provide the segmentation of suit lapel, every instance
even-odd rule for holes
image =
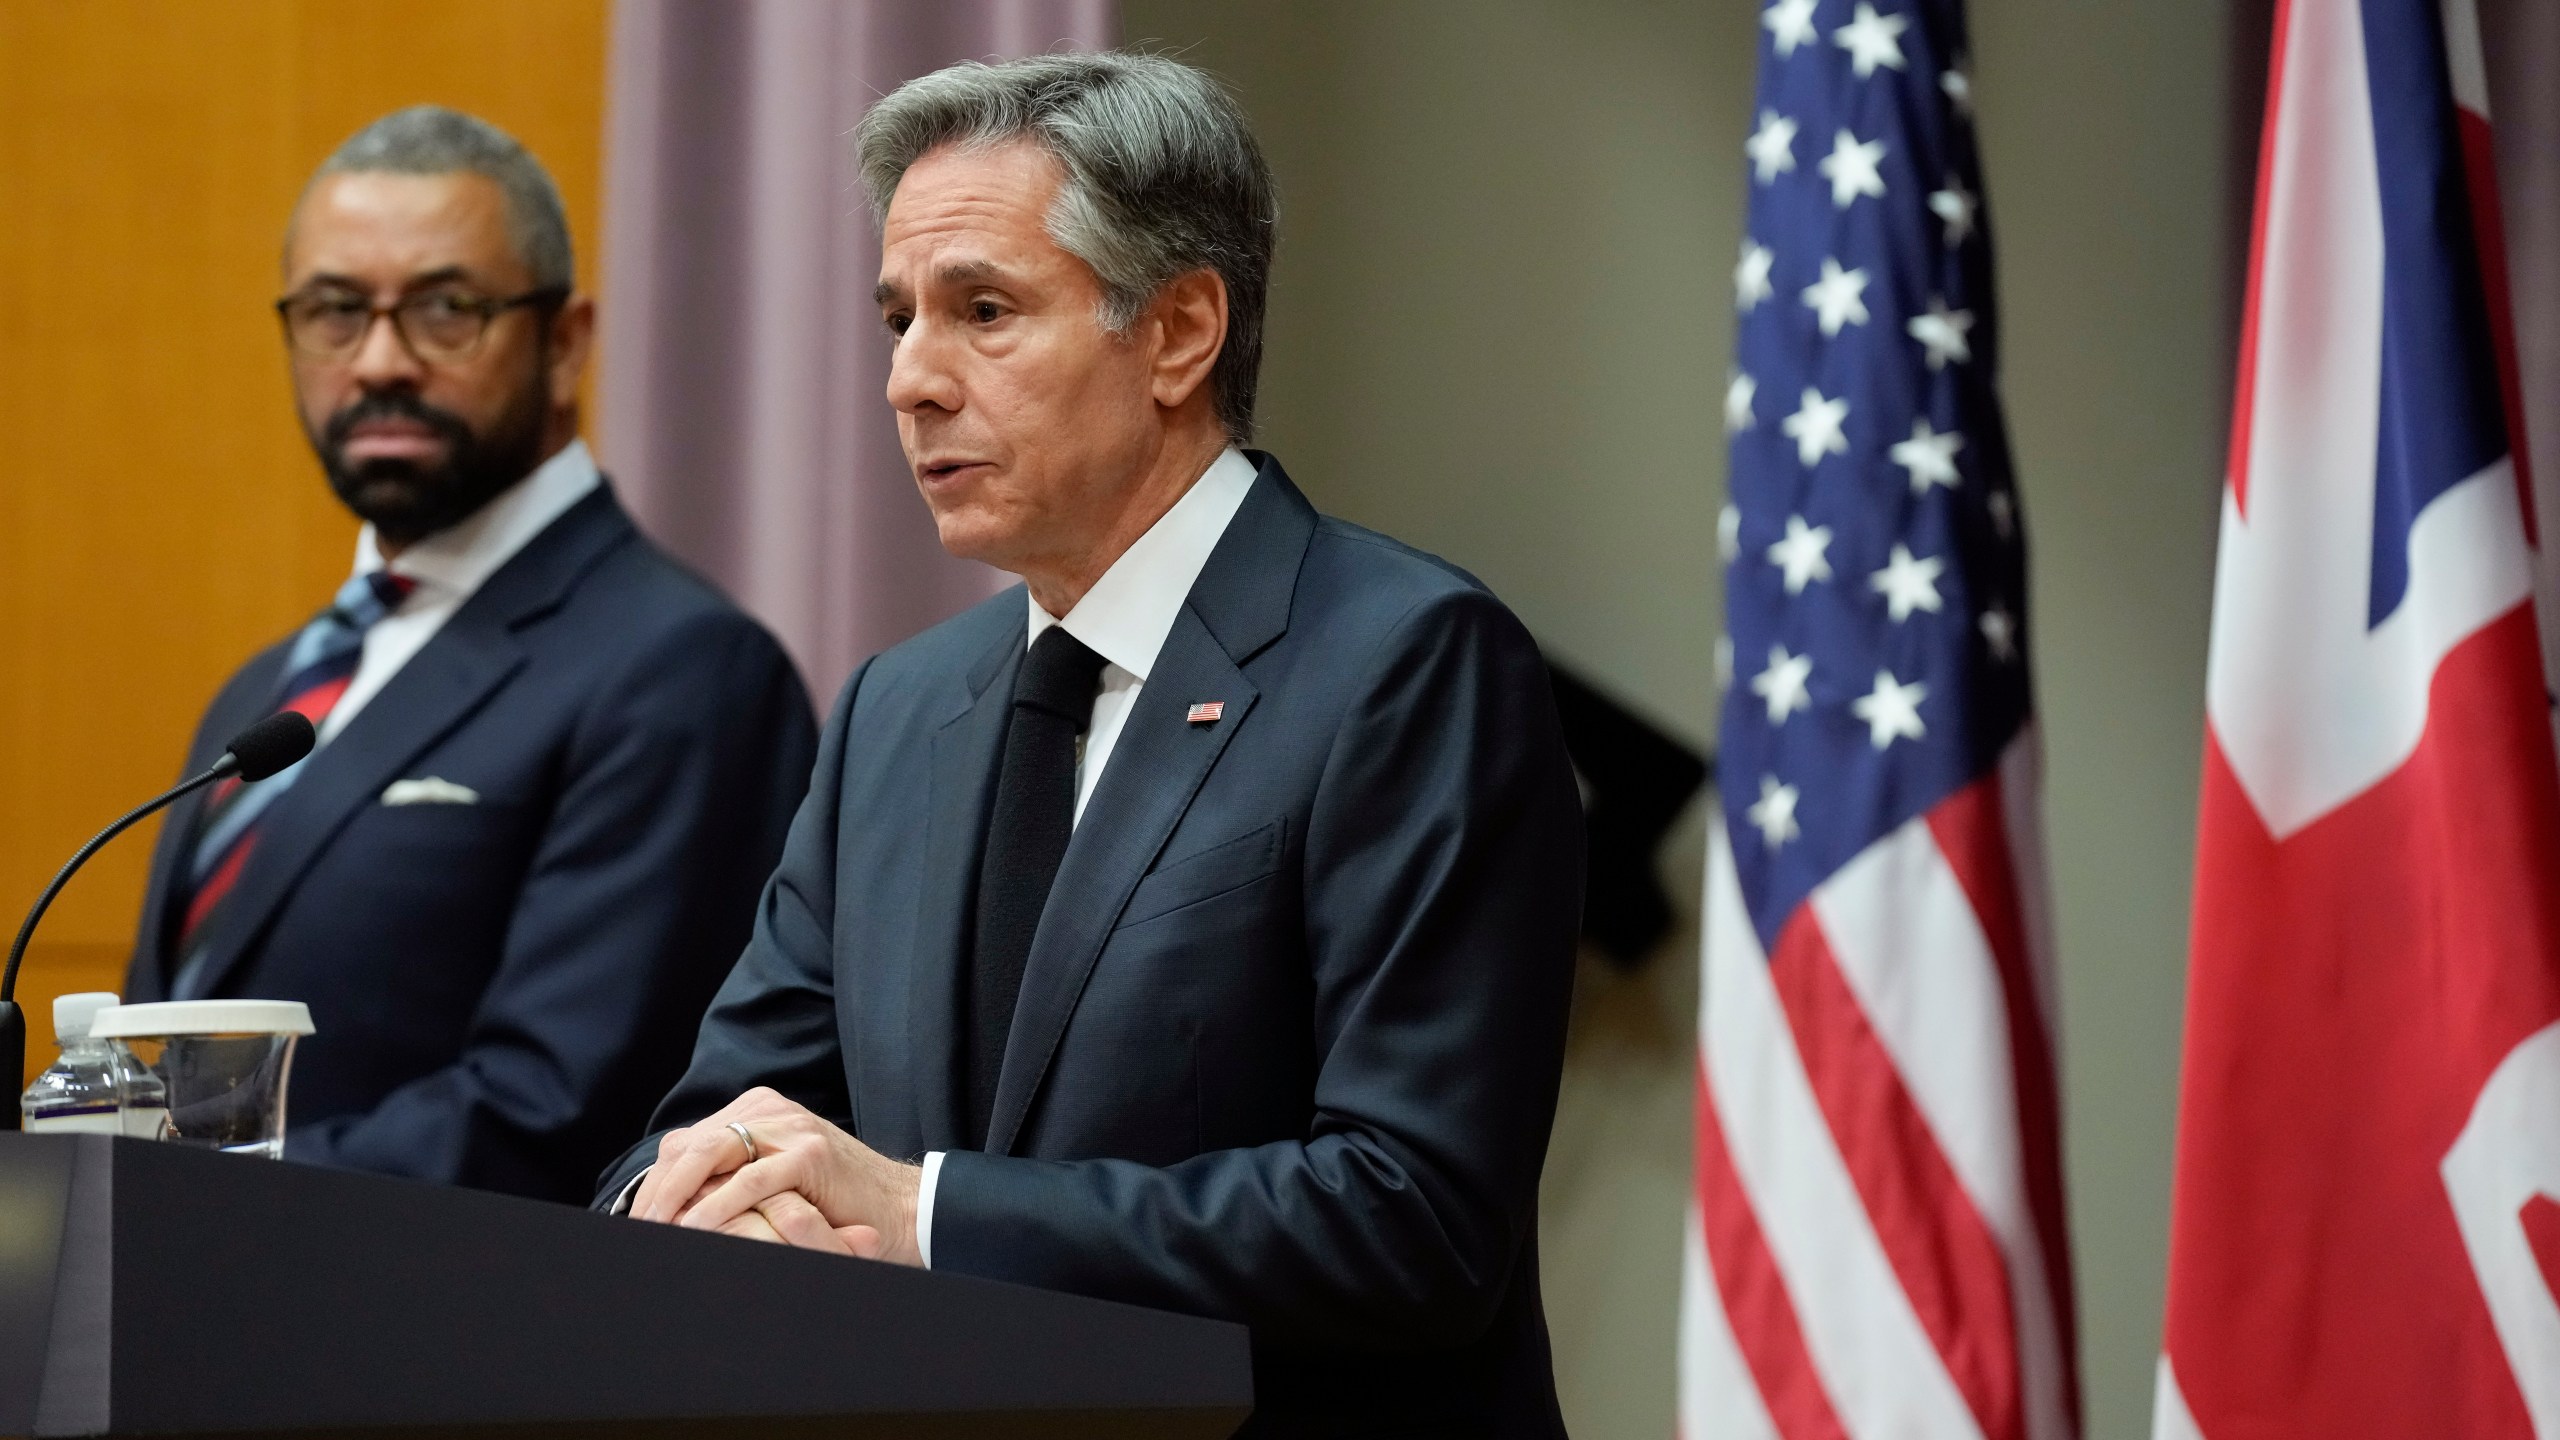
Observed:
[[[128,983],[127,1004],[163,999],[174,976],[169,950],[175,927],[169,909],[174,884],[187,865],[187,852],[202,813],[207,792],[199,790],[175,803],[164,816],[153,854],[137,943],[138,959]],[[190,774],[202,770],[202,764],[190,763]]]
[[[136,957],[127,983],[129,1003],[165,998],[175,968],[170,951],[176,919],[169,909],[186,868],[209,790],[201,788],[173,804],[163,818],[155,842],[137,934]],[[216,700],[202,723],[184,767],[187,776],[202,772],[220,754],[225,741],[262,715],[260,707],[272,696],[284,658],[284,645],[278,644],[246,664]]]
[[[151,845],[151,877],[143,888],[143,914],[133,939],[133,966],[125,981],[125,1004],[137,1004],[169,995],[169,886],[177,877],[179,858],[187,847],[187,835],[195,835],[195,822],[205,809],[205,792],[194,792],[161,815],[161,832]],[[188,765],[186,774],[193,774],[203,766]]]
[[[1178,619],[1106,762],[1106,768],[1066,851],[1030,950],[992,1111],[987,1149],[994,1154],[1009,1154],[1087,978],[1129,895],[1160,852],[1206,775],[1252,708],[1259,694],[1187,608]],[[1224,701],[1223,715],[1215,724],[1193,726],[1184,719],[1189,705],[1204,700]]]
[[[526,663],[516,631],[556,608],[598,559],[636,534],[607,489],[601,489],[563,514],[488,580],[335,738],[306,762],[304,771],[259,821],[257,842],[222,917],[201,993],[218,994],[330,840],[419,755],[473,713]]]
[[[969,962],[970,926],[978,866],[1000,750],[1010,716],[1013,687],[1025,646],[1026,624],[1016,624],[972,666],[956,709],[933,734],[924,880],[908,974],[907,1082],[914,1096],[921,1149],[948,1149],[962,1143],[958,1036],[964,1023],[958,1007],[960,976]]]
[[[1259,478],[1203,568],[1105,764],[1105,770],[1067,849],[1031,947],[993,1106],[988,1151],[1011,1154],[1087,980],[1130,894],[1154,862],[1232,737],[1241,729],[1260,694],[1239,667],[1285,631],[1298,570],[1315,523],[1315,513],[1270,456],[1257,456]],[[1191,704],[1224,702],[1217,722],[1194,726],[1186,718]]]
[[[337,737],[307,762],[305,771],[259,821],[255,846],[224,914],[201,993],[216,994],[319,854],[360,808],[375,800],[412,759],[469,714],[523,665],[523,651],[502,627],[470,623],[458,612]]]

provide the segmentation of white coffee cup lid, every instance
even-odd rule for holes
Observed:
[[[315,1030],[307,1006],[304,1002],[242,999],[153,1002],[112,1006],[97,1013],[89,1033],[95,1038],[238,1034],[311,1035]]]
[[[57,1044],[66,1045],[74,1040],[90,1037],[90,1026],[99,1012],[118,1005],[120,997],[115,992],[78,992],[59,996],[54,1000],[52,1010]]]

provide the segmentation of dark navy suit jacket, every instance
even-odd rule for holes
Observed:
[[[692,1123],[754,1085],[771,1085],[896,1158],[947,1150],[930,1231],[934,1268],[1241,1321],[1252,1327],[1260,1408],[1250,1433],[1560,1435],[1534,1247],[1536,1192],[1559,1083],[1582,880],[1581,812],[1540,655],[1515,617],[1465,573],[1379,536],[1318,515],[1268,456],[1189,596],[1076,828],[1030,952],[984,1153],[963,1153],[958,991],[979,854],[1027,620],[1019,587],[871,661],[848,685],[821,741],[818,769],[749,943],[652,1129]],[[605,1204],[655,1154],[653,1139],[604,1175]],[[1224,702],[1215,723],[1186,723],[1190,705]]]
[[[619,1151],[675,1077],[703,1010],[736,957],[810,771],[815,717],[794,667],[765,630],[642,538],[606,489],[566,511],[488,579],[300,775],[264,818],[249,863],[216,923],[207,994],[306,1001],[318,1029],[297,1054],[288,1100],[288,1158],[584,1203],[597,1170]],[[198,815],[192,800],[173,810],[160,834],[126,998],[161,999],[175,971],[176,879]],[[210,707],[186,760],[191,774],[276,701],[283,646],[249,660]],[[381,804],[393,782],[432,776],[478,792],[474,804]]]

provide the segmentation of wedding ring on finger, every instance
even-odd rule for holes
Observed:
[[[727,1127],[738,1137],[745,1149],[747,1162],[752,1163],[758,1159],[760,1152],[756,1141],[745,1122],[728,1122]]]

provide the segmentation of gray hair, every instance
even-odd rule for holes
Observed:
[[[1277,201],[1268,166],[1238,104],[1213,77],[1174,60],[1146,53],[1051,53],[994,64],[963,62],[911,81],[874,104],[854,131],[856,155],[876,220],[882,220],[904,172],[926,154],[947,144],[977,149],[1028,139],[1059,161],[1065,178],[1045,223],[1051,239],[1092,268],[1105,291],[1100,321],[1107,330],[1124,333],[1168,281],[1203,268],[1221,276],[1228,295],[1228,329],[1210,378],[1216,414],[1236,443],[1251,439],[1266,297],[1276,237]]]
[[[349,137],[314,172],[311,183],[333,174],[382,172],[424,175],[470,173],[488,178],[502,189],[510,241],[538,289],[568,289],[574,285],[574,259],[564,207],[551,176],[535,156],[511,135],[479,118],[441,106],[417,105],[385,115]]]

